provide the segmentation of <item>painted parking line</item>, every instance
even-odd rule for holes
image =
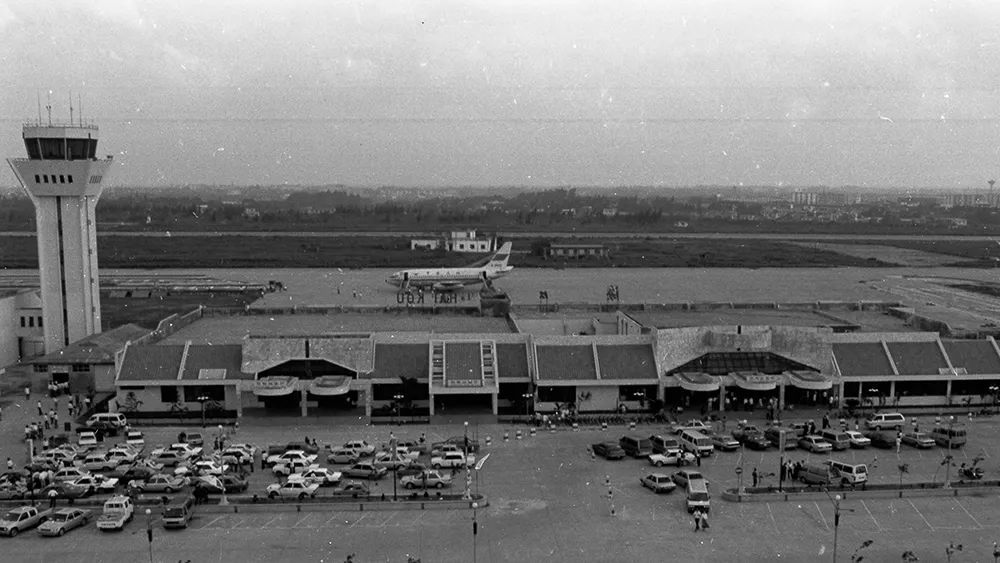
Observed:
[[[770,518],[771,521],[774,527],[775,531],[780,531],[780,530],[777,523],[770,503],[766,503],[766,504]]]
[[[879,522],[872,513],[867,504],[861,499],[861,504],[879,532],[884,532]]]
[[[201,526],[203,528],[208,528],[212,527],[215,523],[223,519],[228,518],[226,517],[228,516],[224,515],[223,516],[219,516],[214,518],[210,521]]]
[[[310,520],[313,514],[307,514],[304,516],[300,517],[292,524],[291,528],[301,528],[303,524]],[[307,527],[315,527],[313,526],[304,526]]]
[[[830,530],[829,526],[823,514],[818,502],[814,502],[815,507],[825,529],[828,531]]]
[[[968,510],[965,506],[958,498],[952,499],[958,507],[967,515],[970,520],[972,520],[979,529],[983,529],[983,526]]]
[[[916,512],[931,531],[934,531],[934,528],[924,515],[914,504],[912,500],[906,499],[909,504]]]
[[[935,530],[950,529],[982,529],[982,526],[955,497],[949,499],[935,498],[918,498],[911,501]]]
[[[357,524],[364,520],[370,513],[362,513],[359,518],[351,523],[348,527],[350,528],[354,528]]]

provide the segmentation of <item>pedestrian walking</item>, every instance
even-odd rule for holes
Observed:
[[[56,499],[59,493],[55,489],[51,489],[48,493],[50,504],[49,503],[50,509],[54,509],[56,505]]]
[[[58,429],[58,415],[55,411],[52,414],[52,425],[54,429]]]
[[[262,453],[258,447],[254,452],[255,459],[259,457],[260,463],[260,468],[262,471],[265,469],[266,459],[262,454]]]
[[[901,446],[901,433],[897,432],[897,435],[895,439],[896,449],[897,456],[900,452]]]
[[[752,472],[752,485],[755,489],[758,486],[759,478],[758,472],[756,467],[755,467]]]
[[[9,471],[13,471],[14,467],[14,463],[10,457],[7,457],[6,463],[8,472]]]
[[[41,400],[37,401],[37,405],[38,416],[43,416],[44,414],[41,401],[39,401]]]
[[[701,529],[702,513],[700,509],[696,508],[693,514],[695,527],[694,529],[695,533]]]
[[[830,420],[829,413],[825,413],[822,419],[822,429],[826,429],[830,428]]]
[[[701,455],[700,451],[696,450],[695,452],[696,462],[698,467],[701,467]]]
[[[707,510],[703,512],[702,511],[701,522],[702,531],[707,531],[709,528],[708,516],[708,512]]]
[[[30,385],[26,385],[24,389],[25,399],[26,401],[30,400]]]

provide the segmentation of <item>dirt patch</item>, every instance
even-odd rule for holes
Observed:
[[[940,267],[956,264],[955,256],[909,248],[902,248],[895,246],[867,244],[845,244],[814,242],[794,242],[793,244],[824,251],[837,253],[867,260],[874,260],[906,267]]]

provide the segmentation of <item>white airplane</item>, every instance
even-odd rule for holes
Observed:
[[[466,286],[489,282],[509,273],[514,267],[508,265],[512,244],[507,242],[491,257],[485,265],[453,268],[409,269],[395,272],[385,281],[391,285],[404,289],[408,289],[412,287],[424,288],[428,287],[440,291],[451,291],[460,289]]]

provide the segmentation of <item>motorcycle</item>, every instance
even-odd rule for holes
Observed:
[[[984,472],[982,468],[975,466],[969,467],[962,467],[959,472],[961,477],[966,479],[975,480],[979,480],[984,476]]]

